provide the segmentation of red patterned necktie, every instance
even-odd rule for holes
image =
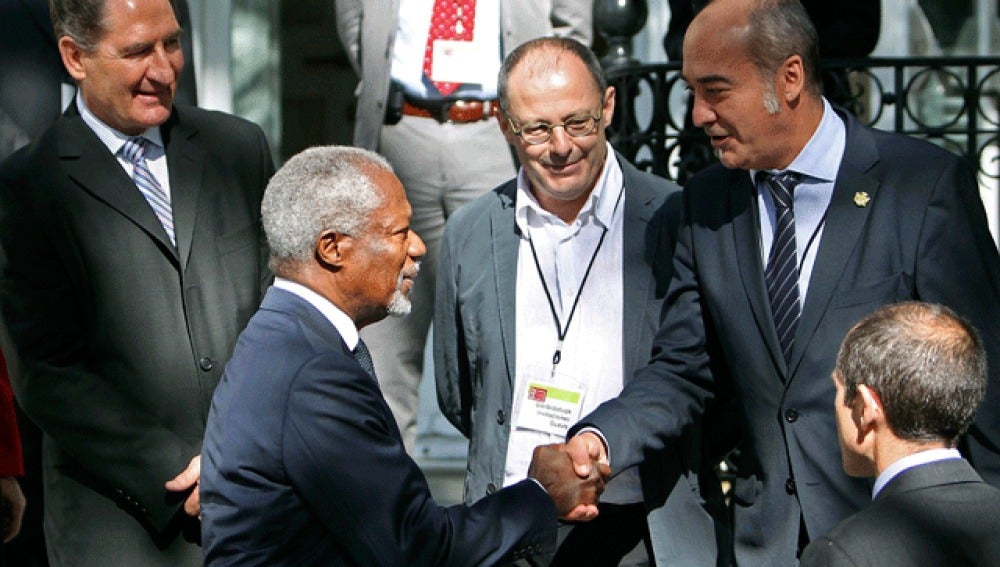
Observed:
[[[475,14],[475,0],[435,0],[432,15],[425,52],[423,70],[428,79],[431,75],[434,40],[460,40],[471,41],[473,37]],[[462,84],[446,82],[432,82],[442,95],[447,97],[455,91]]]

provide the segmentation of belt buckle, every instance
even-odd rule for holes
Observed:
[[[472,105],[466,100],[459,99],[450,103],[449,106],[457,109],[459,115],[454,119],[451,118],[450,108],[447,114],[449,119],[451,119],[457,123],[463,123],[468,121],[467,116],[467,107]]]

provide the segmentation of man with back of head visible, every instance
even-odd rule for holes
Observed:
[[[506,58],[499,74],[500,128],[522,164],[519,175],[458,211],[447,224],[443,240],[435,306],[435,366],[439,403],[444,414],[470,441],[465,501],[475,502],[496,488],[523,479],[535,446],[564,440],[567,427],[605,400],[615,396],[647,358],[670,274],[670,264],[680,213],[679,188],[670,182],[639,171],[611,149],[605,130],[614,113],[615,94],[590,48],[568,38],[543,38],[524,43]],[[591,565],[652,562],[647,547],[661,563],[714,565],[716,552],[715,501],[698,497],[699,480],[715,479],[710,467],[702,470],[699,450],[700,432],[694,430],[683,445],[656,455],[646,466],[629,469],[609,484],[596,522],[563,526],[556,564],[582,562]],[[549,417],[556,411],[563,417],[554,425]],[[603,542],[598,551],[591,544],[596,537]],[[653,482],[641,483],[640,473]]]
[[[0,171],[0,306],[3,346],[17,400],[42,432],[46,544],[51,565],[200,565],[198,502],[199,454],[211,395],[240,330],[245,326],[271,277],[266,264],[266,247],[259,221],[259,202],[274,167],[261,128],[233,116],[173,104],[183,63],[180,29],[171,0],[52,0],[51,13],[63,64],[79,86],[74,102],[44,134],[6,161]]]
[[[828,567],[866,565],[911,567],[949,565],[1000,565],[1000,490],[985,483],[957,450],[958,439],[968,428],[987,387],[986,358],[979,335],[973,327],[943,306],[907,301],[881,309],[859,322],[844,339],[832,377],[837,394],[834,402],[844,470],[851,476],[875,478],[871,506],[839,523],[837,527],[805,548],[801,565]]]
[[[736,562],[741,565],[791,565],[806,544],[864,506],[870,495],[865,480],[850,478],[840,470],[830,376],[841,340],[856,321],[883,305],[913,299],[944,304],[972,321],[986,338],[991,381],[1000,379],[1000,263],[971,166],[958,157],[927,142],[874,130],[827,102],[821,93],[815,28],[798,0],[713,0],[693,19],[684,40],[683,76],[693,95],[692,121],[705,130],[721,163],[703,170],[685,185],[682,222],[673,259],[673,276],[650,364],[638,371],[620,395],[582,419],[569,446],[585,475],[592,457],[608,453],[613,473],[643,461],[647,452],[671,445],[716,395],[739,406],[743,441],[731,494]],[[962,445],[973,466],[991,484],[1000,484],[1000,386],[990,389]]]
[[[410,226],[411,211],[401,184],[386,160],[371,151],[345,147],[316,147],[294,156],[274,175],[263,198],[262,215],[276,281],[241,337],[214,396],[206,430],[202,490],[205,557],[208,565],[491,565],[531,552],[550,549],[555,541],[555,519],[569,513],[578,498],[592,505],[580,511],[588,518],[604,481],[602,475],[581,481],[567,467],[570,458],[557,448],[539,448],[530,477],[472,506],[439,507],[432,499],[424,476],[405,450],[399,430],[381,392],[368,349],[358,334],[359,329],[387,317],[410,312],[409,296],[426,246]]]

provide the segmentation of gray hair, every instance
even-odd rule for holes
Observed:
[[[919,302],[904,302],[885,307],[867,316],[852,328],[843,342],[835,366],[845,385],[844,403],[849,406],[856,396],[858,384],[864,384],[874,390],[881,400],[889,427],[899,438],[909,440],[944,440],[953,445],[971,424],[976,410],[984,395],[987,382],[986,356],[978,333],[969,323],[944,306]]]
[[[52,20],[56,40],[64,36],[69,36],[83,51],[93,52],[107,30],[106,21],[106,0],[49,0],[50,16]],[[169,0],[171,7],[175,10],[174,0]]]
[[[817,31],[811,19],[799,0],[760,0],[750,11],[748,15],[749,32],[746,40],[748,54],[773,95],[773,79],[780,65],[790,56],[799,55],[802,59],[804,69],[806,90],[817,98],[822,92],[820,72],[819,44]]]
[[[504,60],[500,69],[497,82],[498,105],[505,115],[509,112],[509,76],[521,61],[530,54],[545,49],[568,52],[574,55],[584,63],[598,89],[603,102],[603,97],[608,85],[606,77],[598,59],[591,49],[574,39],[561,37],[542,37],[525,42],[512,51]]]
[[[272,176],[264,195],[261,206],[262,221],[270,248],[270,265],[276,274],[285,275],[296,265],[311,262],[318,237],[323,231],[331,230],[348,235],[357,236],[365,231],[373,211],[382,205],[383,198],[371,175],[379,171],[393,172],[391,166],[382,156],[364,149],[342,146],[323,146],[306,149],[293,157]]]

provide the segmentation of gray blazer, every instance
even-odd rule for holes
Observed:
[[[338,33],[356,73],[362,79],[356,92],[358,99],[353,145],[374,150],[378,148],[379,130],[384,121],[390,82],[391,60],[398,23],[399,0],[388,0],[377,4],[368,0],[336,0]],[[504,56],[529,39],[551,35],[571,37],[589,46],[592,40],[592,0],[500,0],[500,23]]]
[[[502,486],[510,426],[515,367],[515,288],[520,234],[515,223],[515,179],[458,210],[446,225],[441,250],[435,302],[434,350],[438,400],[445,417],[470,439],[465,495],[468,502],[476,501]],[[679,220],[681,194],[675,184],[639,171],[618,155],[624,178],[624,328],[622,351],[626,384],[635,370],[646,364],[671,272],[670,259]],[[714,475],[702,466],[700,431],[693,431],[686,441],[652,456],[640,469],[655,554],[661,564],[706,565],[715,564],[717,527],[710,512],[716,513],[715,499],[703,500],[699,487],[699,470],[704,470],[701,481],[711,480]]]

